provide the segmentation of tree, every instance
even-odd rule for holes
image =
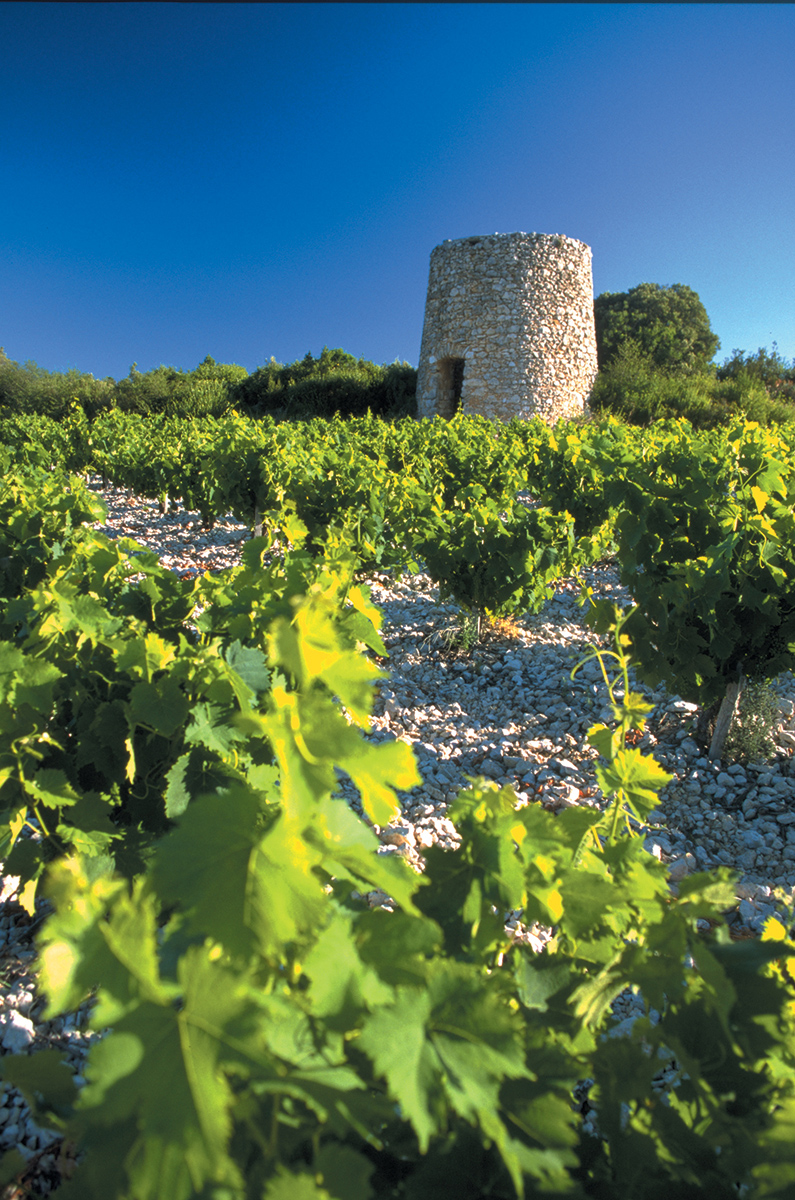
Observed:
[[[676,284],[668,287],[650,283],[642,283],[625,293],[603,293],[594,301],[594,308],[598,363],[600,370],[613,361],[622,346],[631,339],[650,357],[656,366],[672,372],[689,374],[704,371],[721,344],[711,328],[709,318],[698,294],[686,285]]]

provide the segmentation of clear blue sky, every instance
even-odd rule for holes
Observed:
[[[379,362],[418,361],[430,251],[445,238],[516,231],[566,234],[592,246],[595,293],[627,290],[641,282],[684,283],[698,291],[720,340],[719,362],[737,346],[749,352],[777,341],[780,354],[795,358],[795,7],[788,5],[15,3],[0,3],[0,343],[12,359],[118,377],[163,363],[190,370],[207,355],[252,369],[272,357],[284,363],[329,345]]]

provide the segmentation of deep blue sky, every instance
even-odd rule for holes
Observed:
[[[684,283],[698,291],[720,340],[719,362],[737,346],[749,352],[777,341],[780,354],[795,358],[795,11],[790,5],[15,3],[0,3],[0,343],[12,359],[118,377],[164,363],[190,370],[207,355],[252,369],[272,357],[284,363],[329,345],[379,362],[418,361],[430,252],[442,239],[497,232],[560,233],[586,241],[593,249],[595,293],[627,290],[641,282]]]

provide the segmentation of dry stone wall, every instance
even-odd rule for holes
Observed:
[[[591,251],[583,242],[559,235],[518,232],[444,241],[432,251],[417,385],[418,417],[452,416],[455,410],[502,420],[538,416],[550,422],[583,412],[597,372]]]

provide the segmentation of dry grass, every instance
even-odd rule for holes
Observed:
[[[523,631],[515,617],[511,616],[491,616],[487,614],[483,619],[482,632],[492,636],[513,639],[520,637]]]

